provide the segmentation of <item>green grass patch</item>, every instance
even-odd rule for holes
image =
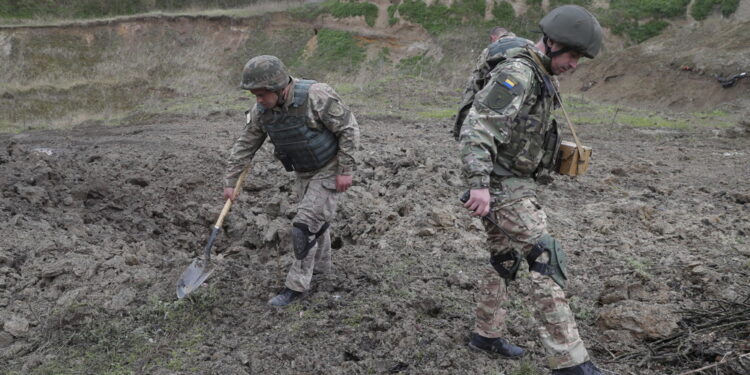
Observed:
[[[336,18],[343,18],[360,16],[364,16],[366,22],[369,26],[373,27],[378,15],[378,9],[375,4],[368,2],[344,2],[337,0],[327,0],[323,2],[315,4],[309,4],[290,10],[291,14],[298,19],[306,21],[312,21],[322,14],[330,14]]]
[[[373,27],[378,15],[378,9],[376,5],[368,2],[348,2],[334,1],[332,2],[326,2],[323,6],[327,12],[337,18],[342,18],[360,16],[364,16],[366,21],[369,26]]]
[[[325,67],[328,72],[335,71],[353,74],[366,57],[364,48],[358,44],[352,33],[337,30],[323,29],[318,32],[318,44],[315,52],[308,62],[319,67]]]
[[[512,23],[516,17],[515,11],[512,5],[508,2],[504,2],[496,3],[492,10],[492,13],[495,19],[495,23],[503,25],[507,25]]]
[[[608,9],[597,9],[593,12],[597,15],[602,26],[610,28],[614,34],[628,37],[633,43],[639,43],[660,34],[669,24],[668,20],[685,17],[690,0],[612,0]]]
[[[446,119],[451,117],[457,113],[456,109],[434,109],[434,110],[418,112],[418,116],[421,118],[426,119]]]
[[[685,120],[677,119],[670,119],[654,115],[645,115],[624,114],[617,116],[617,122],[620,123],[636,127],[657,128],[686,128],[688,125]]]
[[[697,20],[704,20],[712,13],[715,8],[719,8],[721,13],[725,17],[730,17],[737,9],[741,0],[695,0],[690,10],[690,13],[693,18]]]
[[[191,367],[195,362],[198,348],[205,340],[207,329],[205,325],[210,318],[214,307],[220,304],[216,290],[209,286],[187,299],[171,301],[163,301],[153,298],[129,314],[113,316],[98,306],[78,305],[67,310],[57,317],[50,318],[51,322],[66,316],[83,316],[79,322],[62,325],[54,333],[52,341],[47,344],[54,348],[55,359],[47,360],[40,366],[30,371],[28,375],[54,375],[81,374],[128,375],[140,373],[150,373],[159,368],[167,368],[173,371],[193,371]]]
[[[570,307],[575,316],[578,321],[588,321],[592,320],[596,317],[595,310],[594,306],[586,305],[578,296],[573,296],[569,298]]]
[[[258,0],[136,0],[122,1],[88,0],[44,1],[34,0],[5,0],[0,3],[0,18],[15,19],[47,18],[52,19],[84,19],[128,15],[159,11],[171,11],[198,8],[230,8],[257,4]]]
[[[397,69],[403,74],[414,76],[421,76],[423,72],[431,70],[431,67],[435,65],[435,61],[432,57],[426,56],[418,55],[416,56],[409,57],[400,60],[396,66]]]
[[[508,375],[540,375],[536,368],[529,359],[522,359],[519,363],[517,367],[512,370]]]
[[[687,7],[691,0],[610,0],[610,9],[622,11],[628,17],[637,19],[656,18],[673,18],[685,15]]]
[[[425,28],[428,32],[435,34],[441,34],[461,24],[466,20],[481,21],[484,14],[485,5],[485,1],[481,0],[460,0],[454,1],[452,6],[449,7],[440,3],[436,2],[430,5],[421,0],[405,0],[399,5],[394,5],[392,11],[389,7],[389,14],[395,14],[396,8],[401,17],[411,22],[419,24]]]

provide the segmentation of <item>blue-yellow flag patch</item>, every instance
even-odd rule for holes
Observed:
[[[523,94],[524,90],[523,84],[516,79],[507,74],[501,73],[490,84],[489,91],[486,96],[482,101],[485,106],[499,113],[503,111],[507,106],[511,104],[514,98]]]

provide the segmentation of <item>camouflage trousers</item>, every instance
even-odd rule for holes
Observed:
[[[294,222],[306,224],[311,232],[317,233],[326,222],[331,223],[335,216],[338,196],[335,185],[335,175],[325,174],[323,176],[315,175],[308,177],[297,176],[296,187],[299,203]],[[285,286],[290,289],[301,292],[309,289],[313,273],[329,273],[332,267],[331,252],[330,229],[327,229],[322,235],[317,238],[316,243],[309,251],[306,257],[301,260],[295,258],[286,278]],[[315,239],[314,235],[307,240],[311,241]]]
[[[548,276],[544,276],[536,272],[530,272],[531,280],[533,285],[531,298],[533,302],[538,335],[546,351],[550,368],[556,369],[574,366],[589,360],[587,351],[579,335],[575,320],[562,288]],[[508,203],[494,205],[490,214],[494,219],[513,239],[509,239],[507,235],[487,220],[483,220],[488,237],[489,250],[493,254],[501,254],[516,250],[525,257],[540,237],[546,233],[546,215],[534,198],[521,198]],[[489,264],[480,283],[477,299],[475,332],[483,336],[492,338],[504,336],[507,312],[502,305],[509,300],[506,282]],[[536,261],[546,263],[549,258],[546,251]],[[527,264],[524,260],[522,267]],[[510,267],[506,261],[505,266]]]

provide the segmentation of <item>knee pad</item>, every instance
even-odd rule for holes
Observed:
[[[329,224],[326,222],[317,233],[310,231],[307,224],[299,223],[293,223],[292,236],[293,247],[296,259],[301,260],[305,258],[308,254],[310,249],[314,246],[317,240],[328,228]],[[310,236],[315,236],[311,241]]]
[[[500,276],[502,278],[508,281],[514,280],[518,271],[520,267],[522,256],[513,250],[512,252],[509,252],[497,255],[492,255],[490,258],[490,263]],[[512,265],[508,269],[502,264],[507,261],[513,261]]]
[[[526,259],[529,265],[529,270],[544,275],[549,276],[559,285],[564,288],[567,277],[567,259],[560,243],[554,238],[548,234],[544,234],[537,242],[527,256]],[[537,262],[536,259],[546,251],[549,253],[549,263],[544,263]]]

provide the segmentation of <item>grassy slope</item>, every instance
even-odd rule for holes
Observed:
[[[219,111],[243,111],[248,104],[244,93],[235,90],[240,68],[249,55],[274,54],[286,61],[293,74],[367,92],[389,86],[383,82],[409,76],[420,78],[429,92],[440,92],[444,97],[441,103],[419,103],[421,116],[431,118],[450,117],[473,59],[486,42],[485,32],[490,26],[500,23],[528,38],[537,38],[535,20],[542,16],[538,0],[526,0],[529,10],[518,16],[507,3],[499,3],[493,11],[496,21],[483,20],[484,1],[462,0],[449,7],[439,4],[428,6],[418,0],[407,0],[388,8],[392,24],[396,16],[421,25],[433,34],[433,41],[441,50],[440,60],[424,54],[403,58],[391,56],[386,47],[375,56],[367,53],[368,43],[347,31],[322,29],[317,37],[317,48],[311,56],[304,56],[305,44],[319,15],[324,14],[338,18],[363,15],[367,25],[373,25],[376,10],[372,4],[328,0],[320,4],[292,8],[286,13],[268,13],[286,9],[297,2],[265,2],[248,8],[166,14],[94,21],[82,24],[62,24],[58,28],[38,27],[0,30],[0,51],[5,51],[9,68],[0,73],[0,110],[8,115],[0,119],[0,130],[13,132],[39,128],[64,128],[83,123],[117,125],[165,115],[200,116]],[[683,0],[665,0],[657,2],[637,2],[611,1],[609,9],[594,8],[589,0],[550,2],[551,7],[566,3],[576,3],[592,8],[605,26],[639,41],[650,35],[639,27],[652,27],[638,20],[661,21],[665,19],[684,17],[687,3]],[[48,22],[49,10],[36,9],[38,17],[27,22]],[[301,21],[302,28],[267,27],[279,21],[288,25]],[[170,2],[158,2],[153,9],[176,9]],[[730,14],[732,3],[723,8]],[[4,9],[0,16],[14,13]],[[385,95],[385,102],[392,101],[391,95]],[[220,3],[229,6],[241,1]],[[111,9],[102,14],[119,13]],[[83,12],[89,16],[101,13]]]

